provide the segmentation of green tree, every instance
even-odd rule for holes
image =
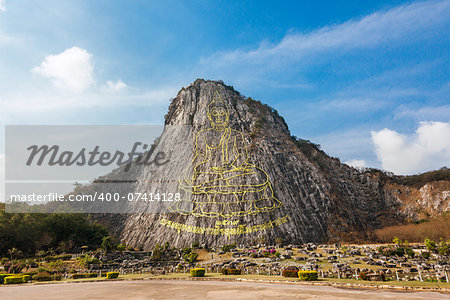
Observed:
[[[22,251],[14,247],[8,250],[8,254],[10,255],[11,260],[15,259],[22,255]]]
[[[114,247],[114,243],[111,237],[109,236],[105,236],[104,238],[103,236],[101,247],[105,252],[110,252]]]
[[[446,256],[450,254],[450,240],[444,241],[441,237],[441,240],[439,246],[437,248],[438,252],[440,255],[444,255]]]
[[[426,240],[425,238],[425,244],[427,248],[430,252],[434,252],[434,251],[436,248],[436,242],[427,238]]]

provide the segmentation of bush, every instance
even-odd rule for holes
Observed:
[[[70,254],[63,254],[56,256],[56,260],[60,259],[64,261],[65,260],[70,260],[72,259],[72,255]]]
[[[31,275],[24,275],[22,276],[23,282],[24,283],[26,283],[30,281],[31,279]]]
[[[421,255],[424,259],[429,259],[431,255],[430,256],[430,252],[422,252]]]
[[[406,251],[406,255],[407,253],[408,257],[413,258],[415,257],[415,253],[411,248],[407,248]]]
[[[43,271],[45,272],[39,272],[32,277],[34,279],[32,280],[41,281],[50,281],[54,278],[53,277],[50,273]]]
[[[282,276],[285,277],[298,277],[298,271],[299,271],[297,267],[295,266],[290,266],[288,267],[282,271]]]
[[[222,274],[225,275],[241,275],[241,273],[242,273],[240,269],[228,269],[224,268],[226,269],[222,269]]]
[[[185,261],[189,263],[193,263],[197,261],[198,254],[195,252],[193,251],[189,253],[184,255],[184,257],[183,257]]]
[[[192,268],[194,269],[190,269],[190,273],[191,277],[204,277],[205,275],[205,269],[203,268]]]
[[[0,274],[0,284],[3,284],[4,282],[4,278],[10,276],[15,276],[12,274]]]
[[[314,281],[318,280],[318,272],[316,271],[304,271],[300,270],[302,271],[298,271],[298,276],[300,280],[309,281]]]
[[[106,274],[106,278],[109,279],[114,279],[119,277],[119,272],[109,272]]]
[[[22,276],[9,276],[4,278],[4,284],[19,284],[24,282]]]

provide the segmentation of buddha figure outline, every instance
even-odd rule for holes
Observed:
[[[229,127],[229,112],[227,104],[222,100],[217,90],[207,109],[207,115],[212,127],[200,131],[196,134],[195,145],[195,155],[191,163],[181,176],[179,182],[179,191],[182,199],[175,202],[169,207],[169,211],[179,213],[183,215],[193,215],[197,217],[221,217],[228,218],[254,214],[271,211],[282,206],[281,202],[274,197],[273,190],[267,174],[264,170],[248,162],[248,155],[243,134]]]

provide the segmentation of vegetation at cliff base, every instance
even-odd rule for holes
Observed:
[[[33,256],[40,250],[47,250],[51,249],[57,252],[64,252],[83,246],[94,248],[101,246],[103,238],[108,235],[107,230],[102,226],[90,220],[86,215],[80,214],[51,214],[29,213],[5,213],[4,208],[4,204],[0,204],[0,256],[17,256],[15,258],[22,256]]]

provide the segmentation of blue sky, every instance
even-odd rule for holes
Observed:
[[[42,1],[0,0],[0,124],[161,124],[170,100],[180,88],[199,78],[222,80],[247,96],[258,99],[277,109],[285,118],[293,134],[320,144],[327,153],[352,165],[382,168],[400,174],[411,174],[450,165],[450,54],[450,1],[124,1]],[[5,146],[2,132],[0,146]]]

